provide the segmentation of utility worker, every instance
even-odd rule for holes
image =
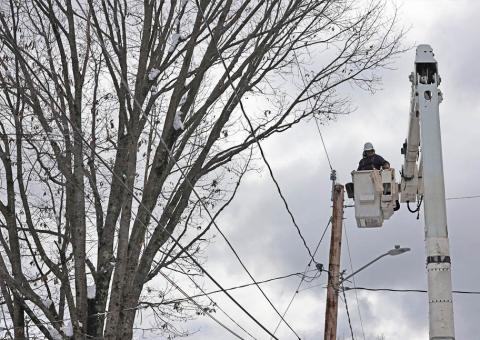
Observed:
[[[368,142],[364,144],[363,158],[360,161],[357,171],[368,170],[372,170],[389,169],[391,164],[382,157],[380,155],[376,154],[372,143]]]

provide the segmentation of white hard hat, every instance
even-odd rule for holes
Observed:
[[[369,142],[368,142],[364,144],[364,151],[367,151],[374,150],[373,144]]]

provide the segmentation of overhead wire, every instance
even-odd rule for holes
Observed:
[[[447,200],[456,200],[469,199],[480,198],[480,195],[473,195],[471,196],[465,196],[451,197],[445,199]]]
[[[399,292],[412,293],[410,292],[419,293],[428,293],[428,291],[423,289],[408,289],[386,288],[380,288],[358,287],[360,286],[353,287],[349,287],[347,286],[343,288],[347,291],[360,290],[376,292],[375,291],[383,292],[381,291],[390,292]],[[452,293],[457,294],[465,294],[480,295],[480,291],[453,290],[452,289]],[[306,290],[312,289],[317,287],[324,286],[321,288],[327,288],[326,283],[321,283],[323,284],[318,284],[307,287],[301,290],[300,291],[300,292]]]
[[[243,327],[221,307],[199,286],[191,276],[192,275],[188,275],[185,271],[180,265],[176,264],[180,271],[197,287],[198,287],[201,292],[209,299],[212,304],[213,305],[217,308],[231,321],[238,327],[253,339],[256,339],[252,334]],[[194,301],[194,296],[189,296],[188,299],[192,301]],[[211,314],[208,310],[204,313],[207,314]],[[194,303],[198,305],[196,302]]]
[[[171,284],[187,298],[193,303],[201,310],[204,308],[201,306],[191,297],[181,288],[170,278],[164,273],[160,270],[160,274]],[[218,324],[221,326],[237,338],[242,340],[245,339],[232,330],[227,326],[215,317],[211,313],[207,312],[203,314],[206,314],[211,318]],[[224,314],[228,316],[230,320],[231,320],[239,327],[248,334],[254,339],[256,338],[254,337],[241,326],[226,313],[220,308]],[[191,276],[186,275],[189,277]]]
[[[186,174],[185,174],[183,169],[175,161],[175,164],[187,183],[191,186],[193,192],[199,200],[201,205],[205,210],[207,214],[210,218],[212,223],[225,241],[233,253],[244,270],[253,282],[270,305],[278,315],[281,315],[270,299],[259,285],[258,285],[256,280],[243,262],[231,243],[227,238],[223,232],[218,226],[211,214],[205,203],[195,189],[193,185]],[[294,329],[289,325],[289,327],[294,334],[300,339],[300,338]],[[169,149],[162,138],[161,140],[167,150]],[[156,135],[161,138],[157,131],[155,131]],[[272,337],[274,335],[269,332]],[[218,288],[222,289],[221,287]]]
[[[169,304],[177,303],[186,301],[190,301],[195,298],[202,297],[217,293],[221,293],[223,290],[217,290],[206,292],[200,288],[196,282],[195,284],[202,292],[202,294],[190,295],[185,296],[185,292],[180,292],[186,297],[182,299],[173,299],[160,302],[140,302],[139,305],[133,308],[127,308],[121,310],[123,311],[128,311],[136,309],[139,310],[147,308],[151,308]],[[257,281],[258,284],[270,283],[271,282],[296,276],[306,276],[306,273],[317,272],[316,268],[305,272],[298,272],[275,277],[267,279],[261,281]],[[224,290],[228,291],[240,289],[253,286],[256,283],[248,283],[250,284],[245,284],[227,288]],[[59,320],[52,322],[41,322],[42,325],[44,325],[60,323],[71,320],[70,318],[64,318],[63,320]],[[106,312],[102,312],[93,314],[90,316],[103,316],[113,313],[106,310]],[[193,301],[196,306],[202,309],[204,308],[194,301]],[[176,287],[180,287],[172,281],[171,284]],[[218,304],[212,300],[212,301],[218,308]],[[163,277],[166,273],[160,272]],[[181,268],[177,263],[176,265]],[[189,274],[183,273],[187,275]]]
[[[171,279],[167,281],[180,291],[186,298],[180,299],[175,299],[159,302],[158,303],[142,302],[137,306],[133,308],[128,308],[122,309],[122,311],[139,310],[147,308],[151,308],[158,307],[164,305],[176,303],[180,303],[186,301],[190,301],[194,303],[197,307],[203,310],[203,307],[196,302],[191,300],[193,299],[206,296],[213,294],[222,292],[222,290],[218,290],[207,292],[203,291],[201,287],[191,279],[194,283],[202,292],[202,294],[193,295],[189,295],[183,290]],[[307,273],[312,272],[316,272],[317,270],[313,269],[306,272],[298,272],[280,276],[275,277],[256,282],[262,284],[271,282],[296,276],[303,276]],[[254,285],[254,283],[249,283],[228,288],[224,289],[228,291],[249,287]],[[64,318],[63,320],[59,320],[52,322],[41,322],[42,325],[56,324],[72,320],[69,318]],[[113,313],[111,312],[107,311],[93,314],[90,316],[103,316]],[[161,272],[160,273],[163,277],[167,276],[165,273]],[[215,301],[211,300],[218,308],[219,306]],[[221,308],[218,309],[225,313]],[[176,265],[181,268],[177,263]],[[231,317],[227,315],[227,317]]]
[[[343,220],[343,225],[344,233],[346,241],[348,255],[351,271],[354,272],[353,265],[350,248],[349,243],[348,233],[345,224]],[[365,334],[364,329],[363,320],[361,312],[360,307],[357,291],[355,291],[355,296],[357,309],[359,317],[363,339],[365,340]],[[355,276],[353,276],[352,279],[353,286],[356,287],[356,283]]]
[[[159,273],[173,286],[183,295],[201,310],[204,308],[191,297],[177,284],[169,277],[165,273],[161,272]],[[227,326],[210,313],[205,313],[217,323],[237,338],[239,339],[246,340]],[[47,325],[64,324],[65,321],[71,321],[71,318],[63,318],[62,320],[50,321],[42,321],[35,323],[36,326],[40,325],[44,326]],[[114,312],[105,311],[107,312],[94,313],[90,315],[91,317],[96,316],[105,316]],[[138,307],[122,309],[122,311],[127,311],[143,309],[146,308],[143,306],[136,306]],[[0,330],[6,331],[15,329],[15,327],[7,328],[2,327]],[[90,337],[86,334],[82,333],[83,336]],[[52,330],[46,329],[50,332]]]
[[[332,196],[333,194],[333,186],[336,179],[336,175],[331,162],[320,128],[316,119],[314,119],[319,133],[325,154],[331,171],[331,175],[330,179],[332,180]],[[284,317],[292,305],[295,298],[301,290],[299,289],[305,280],[304,277],[302,277],[283,314]],[[323,232],[314,252],[314,256],[316,254],[328,228],[332,221],[332,217],[331,216]],[[297,67],[300,73],[301,78],[304,85],[306,87],[305,80],[295,51],[292,52],[296,61]],[[276,333],[281,324],[281,319],[275,328],[274,333]],[[306,266],[305,270],[310,267],[312,260]]]
[[[314,269],[304,272],[298,272],[272,278],[259,281],[255,282],[258,284],[263,284],[272,282],[288,278],[297,276],[302,277],[307,277],[305,273],[312,272],[318,272],[318,269]],[[227,291],[236,290],[238,289],[250,287],[255,285],[255,283],[249,283],[226,288],[224,289]],[[201,297],[222,292],[221,290],[213,290],[215,291],[203,292],[202,294],[192,295],[191,298]],[[174,303],[184,301],[176,299],[174,300],[169,300],[158,303],[158,305]],[[148,306],[157,305],[154,303],[147,303]],[[316,278],[315,276],[311,278]]]
[[[342,289],[341,289],[345,306],[347,317],[348,322],[351,334],[352,340],[354,340],[354,334],[351,319],[348,306],[347,300],[345,292],[345,289],[343,289],[343,273],[340,274],[341,279],[341,283]]]
[[[428,291],[427,290],[419,289],[407,289],[385,288],[374,288],[360,287],[356,286],[358,287],[345,287],[343,288],[347,291],[354,290],[359,290],[377,292],[390,292],[411,293],[428,293]],[[474,291],[456,290],[452,290],[452,293],[457,294],[461,294],[480,295],[480,291]]]
[[[354,290],[359,290],[375,292],[387,292],[410,293],[428,293],[428,290],[418,289],[408,289],[386,288],[382,288],[354,287],[343,286],[342,289],[346,292]],[[127,311],[135,309],[139,310],[147,307],[154,306],[176,302],[176,300],[171,300],[163,303],[149,303],[145,305],[140,305],[134,308],[130,308],[122,309],[122,311]],[[475,295],[480,295],[480,291],[452,290],[452,293],[456,294]],[[65,318],[65,319],[52,322],[40,322],[40,324],[45,325],[49,325],[61,323],[71,320],[70,318]],[[204,296],[205,295],[220,292],[222,291],[213,291],[208,293],[190,296],[187,293],[186,299]],[[91,316],[96,316],[107,315],[113,312],[106,311],[107,312],[96,313]],[[8,328],[2,327],[0,330],[13,330],[15,327]],[[308,287],[300,291],[306,290],[312,288],[320,286],[319,284],[314,286]],[[231,290],[239,288],[243,288],[243,286],[239,286],[226,289],[227,290]],[[299,274],[297,273],[287,275],[289,276]],[[322,288],[327,288],[325,284],[320,284],[325,286]],[[254,284],[249,284],[244,286],[250,286]],[[174,285],[173,279],[172,282],[168,282]],[[186,300],[184,299],[178,301],[180,302]],[[268,280],[264,281],[268,283]],[[160,273],[163,275],[165,273]],[[182,295],[186,295],[182,293]]]
[[[310,260],[306,266],[304,272],[298,285],[287,306],[282,314],[283,317],[286,315],[290,308],[294,300],[298,294],[301,286],[305,280],[304,276],[310,267],[312,263],[312,262],[311,258]],[[314,253],[314,257],[315,256],[320,246],[321,242],[322,242],[327,231],[329,226],[331,225],[332,220],[331,216],[330,218],[324,229],[319,241],[316,246]],[[282,318],[278,323],[274,331],[274,335],[277,332],[282,322],[283,318]]]
[[[333,171],[333,169],[331,161],[323,138],[323,135],[319,126],[318,120],[314,119],[316,124],[317,130],[319,134],[323,147],[328,163],[331,171]]]
[[[267,167],[270,176],[275,185],[277,191],[292,222],[296,229],[299,236],[302,241],[304,246],[310,257],[315,262],[313,255],[298,225],[290,207],[286,199],[274,174],[271,166],[266,157],[262,146],[255,133],[255,130],[250,119],[247,114],[242,100],[238,93],[238,91],[234,84],[230,74],[229,68],[220,52],[219,47],[208,21],[205,16],[204,12],[199,3],[198,0],[195,0],[197,7],[201,14],[213,42],[218,56],[225,70],[225,73],[231,87],[240,107],[243,116],[247,122],[251,131],[250,132],[259,149],[262,159]]]

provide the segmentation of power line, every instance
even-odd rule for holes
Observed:
[[[178,164],[171,154],[171,152],[166,144],[157,131],[155,131],[156,135],[158,136],[175,163],[178,169],[189,185],[192,189],[192,191],[196,196],[200,203],[207,213],[210,218],[212,223],[225,241],[235,256],[242,267],[259,290],[270,305],[278,315],[281,315],[276,308],[273,303],[268,297],[261,287],[257,283],[257,282],[244,263],[230,242],[222,231],[218,226],[211,214],[205,203],[195,189],[193,185],[184,171]],[[289,327],[296,336],[300,339],[300,338],[290,325],[285,321],[284,321]],[[219,287],[222,291],[226,293],[226,291],[220,287]],[[271,336],[275,336],[268,331],[267,331]],[[188,253],[186,254],[193,259]],[[201,266],[199,267],[204,270]],[[197,265],[198,262],[195,261]]]
[[[204,308],[200,305],[191,297],[180,287],[171,279],[165,274],[162,272],[159,273],[172,285],[186,297],[186,299],[191,301],[201,312]],[[207,312],[206,314],[221,326],[237,338],[244,340],[243,338],[228,327],[210,313]],[[42,325],[42,326],[47,325],[64,324],[65,321],[71,321],[71,318],[65,318],[61,320],[52,321],[44,322],[46,321],[35,322],[35,326]],[[105,316],[114,312],[104,312],[92,314],[89,316]],[[127,311],[143,309],[143,306],[136,306],[138,307],[122,309],[122,311]],[[15,327],[7,328],[2,327],[0,330],[7,331],[15,329]],[[84,333],[81,334],[88,337],[88,335]],[[50,329],[47,329],[50,334],[51,335]]]
[[[347,287],[349,286],[342,288],[347,291],[356,290],[373,291],[373,292],[377,291],[382,292],[382,291],[389,292],[404,292],[408,293],[412,292],[417,293],[428,293],[428,291],[427,290],[417,289],[407,289],[385,288],[379,288],[357,287],[359,286],[353,287]],[[480,291],[474,291],[456,290],[452,290],[452,293],[459,294],[465,294],[480,295]],[[323,286],[325,286],[322,288],[326,288],[325,283],[314,285],[313,285],[300,290],[300,292],[306,290],[312,289],[316,287]]]
[[[456,200],[469,199],[480,198],[480,195],[473,195],[471,196],[465,196],[451,197],[445,199],[447,200]]]
[[[341,274],[342,282],[341,280],[343,299],[345,306],[347,317],[348,322],[351,334],[352,340],[354,340],[354,334],[352,325],[349,311],[348,307],[347,300],[345,292],[345,289],[343,289],[343,274]]]
[[[202,308],[193,298],[189,297],[187,293],[177,285],[174,281],[170,279],[167,275],[160,271],[160,274],[171,284],[187,298],[195,304],[201,310],[203,309]],[[243,338],[221,322],[209,312],[204,313],[206,314],[213,319],[216,323],[220,325],[229,332],[237,338],[240,339],[244,340],[244,338]],[[246,332],[239,324],[235,322],[240,328]],[[229,315],[224,312],[227,316]],[[250,335],[251,334],[247,332],[247,334],[249,334]]]
[[[343,222],[343,228],[345,232],[345,236],[349,260],[351,271],[354,272],[353,265],[349,243],[348,233],[345,224],[344,220]],[[365,340],[365,335],[362,316],[360,308],[360,306],[357,291],[355,291],[355,296],[357,308],[358,313],[362,332],[363,338]],[[353,275],[352,280],[354,287],[356,287],[356,283],[355,276],[354,277]]]
[[[289,274],[268,279],[260,281],[253,283],[244,284],[224,289],[227,291],[235,290],[243,288],[250,287],[257,284],[261,284],[273,282],[279,280],[297,276],[304,278],[306,273],[311,272],[319,272],[316,268],[315,270],[311,270],[304,272],[300,272]],[[153,303],[145,303],[149,306],[156,305],[161,305],[168,304],[185,301],[185,299],[180,300],[176,299],[174,300],[170,300],[158,303],[159,304]],[[213,294],[223,292],[220,290],[213,290],[215,291],[205,292],[204,293],[190,296],[192,298],[207,296]],[[312,277],[315,278],[317,277]]]
[[[320,128],[318,121],[317,121],[314,116],[314,119],[321,141],[327,160],[331,171],[333,172],[333,168],[323,137],[323,135]],[[293,53],[300,75],[300,76],[305,87],[306,89],[307,85],[303,74],[302,69],[300,65],[296,51],[294,49]],[[310,103],[310,98],[308,98],[308,102]]]
[[[255,337],[243,327],[227,313],[207,294],[204,291],[193,279],[188,273],[186,273],[182,267],[177,264],[177,266],[183,274],[185,274],[195,286],[196,286],[205,294],[214,306],[215,306],[221,311],[238,327],[247,334],[253,339],[255,339]],[[198,303],[196,303],[193,299],[195,298],[192,296],[186,296],[189,300],[194,302],[194,304],[198,305]],[[208,311],[204,312],[207,314],[212,314]]]
[[[314,119],[321,141],[326,158],[331,172],[330,179],[332,182],[332,202],[333,200],[333,192],[335,184],[336,178],[336,172],[333,168],[328,151],[325,144],[323,136],[318,121],[314,118]],[[307,85],[295,50],[294,49],[293,53],[300,75],[302,82],[307,90]],[[304,280],[302,279],[299,284],[296,291],[291,300],[285,312],[287,312],[294,299],[296,295],[300,290],[301,285]],[[327,230],[328,226],[332,221],[332,217],[331,217],[322,235],[319,243],[315,252],[317,251],[320,244]],[[308,98],[308,102],[310,103],[310,98]],[[352,332],[352,340],[353,340],[353,330]],[[346,304],[347,310],[348,315],[348,308]],[[345,298],[345,304],[347,303]],[[358,306],[358,300],[357,302],[357,308]],[[362,331],[363,329],[363,323],[362,325]],[[349,321],[350,323],[350,316]]]
[[[290,301],[282,315],[284,317],[287,313],[299,291],[302,284],[305,280],[304,276],[308,269],[311,265],[312,264],[312,260],[311,258],[308,264],[307,264],[305,268],[304,273]],[[332,220],[331,216],[329,220],[325,227],[320,239],[315,249],[314,254],[315,256],[323,239],[332,221]],[[282,323],[283,317],[278,323],[274,331],[274,335],[276,333]]]
[[[407,289],[385,288],[378,288],[356,287],[344,287],[345,292],[346,291],[355,290],[359,290],[377,292],[391,292],[412,293],[428,293],[428,291],[427,290],[417,289]],[[480,295],[480,291],[474,291],[456,290],[452,290],[452,293],[457,294],[461,294]]]
[[[255,130],[252,124],[250,119],[247,114],[242,101],[235,86],[231,77],[229,69],[225,61],[220,52],[219,48],[209,24],[205,17],[204,12],[199,3],[198,0],[195,0],[197,6],[201,14],[213,42],[219,58],[222,64],[225,69],[225,73],[242,112],[243,117],[245,118],[248,124],[251,131],[251,134],[259,149],[262,158],[264,162],[268,169],[270,176],[276,187],[278,193],[280,197],[284,204],[285,208],[291,219],[296,229],[298,234],[302,241],[310,257],[315,262],[313,255],[298,225],[286,199],[282,191],[278,182],[273,173],[272,167],[267,160],[263,149],[255,133]]]
[[[327,160],[331,171],[333,171],[333,169],[329,155],[324,141],[322,133],[320,129],[318,121],[315,119],[314,118],[316,125],[317,129],[319,133],[320,138],[323,146],[324,151],[326,155]],[[298,64],[298,59],[297,62]]]
[[[203,291],[195,281],[190,278],[190,279],[195,285],[198,288],[202,291],[202,294],[193,295],[189,295],[182,291],[180,292],[186,297],[182,299],[174,299],[156,303],[142,302],[135,308],[130,308],[122,309],[122,311],[129,311],[135,309],[139,310],[141,309],[158,307],[164,305],[176,303],[180,303],[186,301],[191,301],[198,307],[203,310],[203,307],[196,302],[191,300],[200,297],[208,296],[214,294],[224,292],[221,290],[216,290],[208,292]],[[297,276],[306,277],[306,273],[315,272],[319,271],[317,269],[314,269],[303,272],[298,272],[275,277],[256,282],[257,284],[261,284],[273,282],[279,280]],[[255,285],[255,283],[251,283],[247,284],[244,284],[224,289],[227,291],[235,290],[248,287]],[[65,318],[65,319],[52,322],[41,322],[42,325],[44,325],[60,323],[71,320],[70,318]],[[102,316],[107,315],[113,313],[107,311],[106,312],[96,313],[90,316]],[[230,318],[218,305],[215,301],[211,300],[216,306]],[[185,275],[189,276],[177,263],[176,265],[182,270]],[[172,281],[172,282],[169,281],[172,285],[179,288],[179,286]],[[165,277],[167,275],[160,271],[160,274]]]

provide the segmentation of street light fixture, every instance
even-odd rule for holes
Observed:
[[[388,255],[389,255],[393,256],[402,254],[406,252],[410,251],[410,248],[402,248],[398,245],[395,245],[394,249],[392,249],[388,251]]]
[[[345,281],[352,277],[372,264],[376,262],[382,258],[389,255],[394,256],[402,254],[406,252],[410,251],[410,248],[402,248],[398,245],[395,245],[394,248],[379,256],[354,272],[341,280],[340,279],[339,285],[340,285]]]

